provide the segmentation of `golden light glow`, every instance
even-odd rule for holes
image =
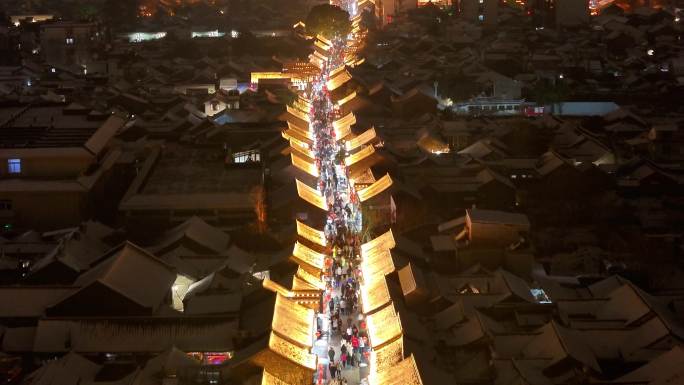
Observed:
[[[309,125],[307,122],[304,126],[300,126],[292,122],[287,121],[288,127],[288,129],[291,130],[295,131],[301,135],[306,137],[308,139],[313,140],[313,136],[309,129]]]
[[[293,275],[292,287],[294,291],[302,291],[319,290],[318,288],[307,281],[296,275],[294,277]],[[303,303],[296,298],[295,301],[299,303]]]
[[[370,128],[361,134],[345,142],[345,147],[348,151],[352,151],[365,144],[373,140],[377,137],[374,127]]]
[[[356,123],[356,119],[353,113],[351,112],[339,119],[334,121],[333,124],[333,128],[337,130],[342,128],[346,126],[350,126],[355,124]],[[343,137],[338,137],[339,140]]]
[[[291,156],[291,160],[293,165],[297,168],[305,172],[314,177],[318,177],[319,173],[318,168],[313,164],[308,161],[303,157],[299,155],[294,151],[290,154]]]
[[[361,270],[365,281],[369,282],[373,280],[384,279],[385,275],[389,274],[395,270],[391,253],[389,250],[380,250],[372,253],[368,253],[361,262]]]
[[[351,127],[349,126],[343,126],[335,129],[335,134],[337,139],[339,140],[344,138],[350,135],[351,133]]]
[[[306,270],[299,266],[296,275],[321,290],[325,290],[325,282],[321,279],[320,275],[318,276]]]
[[[345,165],[349,167],[358,162],[372,155],[375,151],[374,147],[370,145],[366,145],[365,147],[358,151],[350,155],[345,158]]]
[[[333,77],[331,76],[329,80],[327,81],[326,86],[329,91],[333,91],[338,88],[344,84],[352,78],[348,71],[345,70],[340,72]]]
[[[262,376],[262,378],[261,385],[292,385],[288,383],[277,378],[276,377],[265,370],[264,369]]]
[[[365,58],[361,58],[355,61],[351,64],[349,65],[353,67],[358,66],[364,63],[365,62]]]
[[[300,140],[294,137],[290,137],[289,139],[290,145],[293,149],[301,153],[311,159],[315,159],[315,155],[313,151],[311,150],[310,149],[309,144],[305,141]]]
[[[310,122],[309,117],[309,115],[296,108],[295,108],[288,105],[286,107],[287,112],[296,117],[308,123]]]
[[[332,46],[332,41],[331,41],[323,36],[319,34],[317,34],[316,37],[316,39],[320,41],[326,45],[328,46]]]
[[[306,136],[301,134],[301,132],[291,129],[287,129],[281,133],[281,136],[285,139],[289,141],[292,138],[294,138],[301,141],[310,141],[310,139]]]
[[[285,297],[291,298],[295,296],[295,294],[291,291],[273,281],[268,278],[265,278],[262,282],[262,286],[268,290],[269,290]]]
[[[321,270],[325,267],[325,254],[319,253],[300,243],[296,241],[293,252],[293,256],[300,261],[303,262],[316,269]]]
[[[337,102],[338,106],[342,106],[344,104],[348,102],[356,97],[357,93],[355,91],[353,92],[341,99]]]
[[[310,241],[323,247],[327,247],[327,240],[325,235],[323,231],[318,230],[303,223],[298,220],[296,222],[297,231],[298,235]]]
[[[315,58],[320,60],[323,62],[327,62],[328,58],[327,56],[319,51],[314,51],[312,54]]]
[[[342,65],[340,65],[340,66],[330,71],[329,76],[329,78],[333,78],[334,77],[346,69],[346,66]]]
[[[315,313],[313,310],[298,304],[296,302],[281,295],[277,295],[272,323],[272,330],[285,337],[293,342],[303,348],[311,348],[313,340],[313,329]]]
[[[256,84],[258,83],[260,79],[289,79],[292,77],[291,76],[287,74],[283,74],[282,72],[252,72],[251,75],[251,80],[250,80],[252,84]]]
[[[362,310],[365,315],[372,312],[391,301],[386,281],[383,276],[382,278],[374,279],[370,279],[364,282],[360,287],[362,302]]]
[[[306,114],[308,117],[308,111],[310,110],[305,107],[307,106],[301,103],[300,104],[298,100],[296,100],[291,103],[292,104],[287,106],[288,108],[296,110],[303,114]]]
[[[309,111],[311,108],[311,102],[307,99],[300,95],[299,95],[297,100],[293,103],[296,104],[296,107],[305,112]]]
[[[393,249],[396,245],[391,228],[390,230],[368,242],[361,245],[361,249],[362,255],[369,254],[375,250],[381,249],[388,250]]]
[[[372,372],[376,372],[383,371],[394,366],[402,360],[404,356],[404,351],[403,336],[387,344],[378,349],[371,350],[370,359],[370,367]]]
[[[296,184],[299,197],[311,204],[323,210],[327,211],[328,207],[326,199],[315,189],[309,186],[302,182],[297,179]]]
[[[315,40],[314,45],[317,48],[327,51],[331,48],[329,47],[331,46],[327,45],[319,40]]]
[[[368,381],[369,385],[423,385],[413,354],[409,357],[390,367],[377,372],[371,370],[369,374]]]
[[[389,305],[372,314],[367,316],[367,325],[370,342],[374,350],[400,336],[402,333],[401,323],[392,302]]]
[[[389,188],[393,184],[391,177],[387,174],[375,182],[371,185],[357,192],[361,203],[381,193]]]
[[[274,352],[302,366],[311,370],[316,370],[317,359],[316,355],[310,353],[308,349],[299,347],[296,345],[281,337],[274,332],[271,332],[269,339],[269,348]]]

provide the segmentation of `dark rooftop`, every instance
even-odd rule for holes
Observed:
[[[42,148],[65,147],[82,147],[99,129],[103,124],[103,120],[109,115],[94,114],[88,109],[78,105],[28,106],[0,107],[0,148]]]
[[[262,172],[260,167],[253,168],[249,167],[225,167],[222,153],[212,149],[174,146],[166,149],[158,161],[140,193],[144,194],[193,194],[216,193],[220,192],[247,193],[256,185],[260,185]]]

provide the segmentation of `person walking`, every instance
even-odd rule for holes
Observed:
[[[334,362],[335,354],[335,352],[332,346],[331,346],[328,351],[328,353],[329,359],[331,363]]]
[[[359,340],[359,349],[360,357],[361,361],[364,361],[365,347],[365,338],[363,337],[361,337],[357,340]]]
[[[340,300],[339,304],[340,308],[342,314],[346,314],[346,306],[347,304],[344,298],[344,297]]]
[[[346,358],[347,356],[349,352],[348,352],[346,344],[343,341],[341,344],[340,352],[341,350],[341,355],[344,355]]]
[[[340,358],[341,356],[341,362],[342,368],[346,368],[347,366],[347,362],[348,356],[347,352],[342,352]]]
[[[351,340],[352,347],[353,349],[353,353],[358,353],[359,347],[359,339],[356,335],[352,335]]]
[[[330,374],[331,382],[335,379],[337,378],[337,366],[332,360],[331,363],[329,365],[329,370]]]

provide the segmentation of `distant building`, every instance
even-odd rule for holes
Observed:
[[[49,14],[24,14],[20,15],[10,15],[10,21],[13,25],[18,26],[24,22],[28,22],[32,23],[48,21],[53,19],[55,15]]]
[[[577,26],[589,22],[589,4],[588,0],[556,0],[555,9],[555,14],[556,26]]]
[[[462,0],[460,4],[460,9],[463,17],[467,20],[474,23],[480,24],[486,27],[492,27],[496,25],[498,21],[498,1],[494,0]]]
[[[94,59],[93,52],[97,47],[100,41],[100,37],[97,24],[93,23],[58,22],[46,24],[41,26],[41,34],[40,38],[41,46],[41,51],[46,62],[52,65],[75,66],[80,66],[87,67]]]
[[[108,150],[111,139],[126,121],[120,116],[102,114],[79,105],[73,104],[65,107],[61,105],[0,107],[0,210],[3,218],[18,225],[43,229],[73,225],[80,222],[92,209],[89,200],[94,198],[94,191],[109,166],[113,163],[116,154]]]
[[[567,27],[578,26],[589,22],[590,13],[588,0],[536,0],[533,5],[534,21],[538,27]]]
[[[239,92],[235,89],[227,92],[221,91],[217,92],[210,98],[204,102],[204,113],[210,117],[215,115],[227,109],[231,110],[240,108],[240,97]]]
[[[120,203],[119,210],[129,226],[143,231],[152,225],[165,226],[181,223],[193,216],[197,216],[210,223],[244,223],[251,220],[255,217],[254,189],[262,186],[263,174],[260,162],[257,155],[243,158],[217,150],[179,146],[170,146],[163,149],[158,147],[151,150],[134,181]]]
[[[474,209],[466,210],[465,223],[465,229],[469,243],[474,245],[481,244],[489,246],[495,245],[506,246],[516,243],[521,239],[522,234],[529,233],[530,225],[527,215],[501,211]]]
[[[376,15],[382,26],[394,22],[399,15],[411,9],[415,9],[418,5],[417,0],[378,0],[376,3]]]

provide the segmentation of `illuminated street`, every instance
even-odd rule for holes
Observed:
[[[681,384],[684,372],[684,44],[682,0],[4,0],[0,2],[0,384],[20,385],[489,385]]]
[[[333,382],[333,378],[344,378],[350,384],[366,383],[368,361],[366,348],[359,348],[359,340],[362,346],[368,346],[368,339],[363,316],[358,317],[359,302],[358,290],[360,247],[360,238],[362,222],[358,196],[344,161],[348,154],[342,138],[337,137],[333,123],[341,117],[327,88],[331,72],[345,65],[345,50],[348,40],[356,36],[333,38],[328,59],[323,65],[320,76],[307,90],[311,105],[309,116],[314,136],[313,150],[319,174],[318,189],[325,198],[329,208],[324,230],[328,244],[332,246],[331,262],[326,273],[329,278],[322,305],[323,313],[319,315],[323,323],[322,336],[315,344],[314,349],[319,358],[319,368],[315,375],[317,383]],[[348,1],[345,8],[351,16],[355,15],[356,1]],[[331,352],[333,361],[329,361]],[[352,332],[347,335],[347,328]],[[322,374],[325,379],[318,379]]]

